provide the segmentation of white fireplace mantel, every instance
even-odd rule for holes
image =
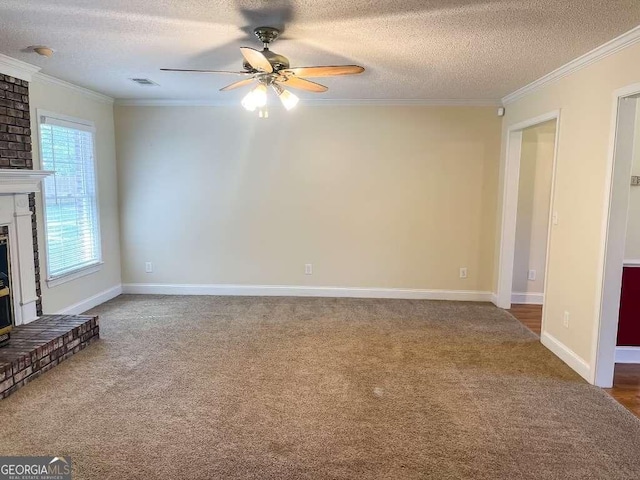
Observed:
[[[55,173],[54,171],[36,170],[10,169],[0,169],[0,194],[16,194],[38,192],[40,191],[40,182],[46,177]]]
[[[28,194],[41,191],[40,182],[46,177],[55,173],[51,171],[0,169],[0,226],[7,226],[9,234],[9,250],[11,270],[11,285],[14,315],[14,323],[18,325],[31,322],[37,318],[36,303],[38,299],[36,289],[34,251],[32,224],[32,217],[33,213],[29,208]]]

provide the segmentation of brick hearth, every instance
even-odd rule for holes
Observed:
[[[5,398],[18,389],[48,370],[84,348],[92,342],[99,339],[99,322],[98,317],[88,316],[46,315],[33,322],[16,327],[12,330],[10,344],[0,349],[0,399]]]

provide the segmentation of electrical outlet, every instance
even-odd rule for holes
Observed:
[[[152,262],[146,262],[145,265],[145,272],[148,273],[152,273],[153,271],[153,266]]]
[[[567,311],[564,312],[563,321],[563,325],[565,328],[569,328],[569,312]]]
[[[305,275],[312,275],[313,271],[313,267],[312,264],[305,264],[305,268],[304,271]]]
[[[460,270],[459,275],[461,279],[466,279],[468,276],[468,272],[467,267],[461,267]]]
[[[528,280],[531,281],[535,281],[536,279],[536,270],[529,270],[528,273]]]

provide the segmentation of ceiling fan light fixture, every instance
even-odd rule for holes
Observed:
[[[265,106],[267,101],[266,88],[263,84],[260,84],[253,89],[242,99],[241,103],[244,108],[250,111],[254,111],[256,108]]]
[[[241,104],[246,110],[250,111],[254,111],[258,107],[257,106],[254,99],[254,93],[252,89],[246,96],[242,99]]]
[[[273,88],[277,94],[286,110],[288,111],[292,109],[297,105],[299,101],[299,97],[287,90],[278,85],[273,84]]]
[[[256,108],[261,108],[266,106],[267,102],[267,87],[262,82],[253,89],[242,99],[241,103],[244,108],[249,111],[255,111]]]
[[[253,94],[253,98],[254,102],[257,107],[264,107],[267,103],[267,87],[261,83],[252,90]]]

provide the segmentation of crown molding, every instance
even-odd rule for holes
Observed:
[[[24,80],[28,82],[37,81],[41,83],[54,85],[67,88],[73,90],[77,93],[101,102],[110,104],[114,104],[114,99],[108,96],[94,91],[65,81],[40,72],[41,67],[36,66],[16,59],[0,53],[0,73]]]
[[[470,107],[496,107],[501,105],[500,100],[473,99],[301,99],[301,105],[306,106],[447,106]],[[177,99],[115,99],[116,106],[142,106],[165,107],[186,106],[197,107],[212,106],[223,107],[230,106],[234,107],[239,106],[239,101],[235,99],[203,99],[199,100]]]
[[[581,56],[569,62],[564,65],[529,84],[502,98],[502,104],[506,105],[522,98],[560,79],[592,64],[608,56],[616,53],[640,41],[640,25]]]
[[[0,54],[0,73],[30,82],[32,79],[33,75],[40,71],[41,68],[33,65],[2,54]]]
[[[239,105],[239,101],[225,100],[220,100],[204,99],[200,100],[174,99],[115,99],[115,106],[146,106],[161,107],[184,106],[219,106],[217,107]]]
[[[38,72],[33,75],[33,81],[36,81],[40,83],[58,86],[72,90],[76,93],[97,101],[108,104],[113,104],[115,100],[111,97],[103,94],[71,83],[51,76],[43,73]]]
[[[492,99],[326,99],[319,98],[315,99],[302,99],[305,105],[318,106],[414,106],[450,106],[473,107],[495,107],[501,105],[501,101]]]

